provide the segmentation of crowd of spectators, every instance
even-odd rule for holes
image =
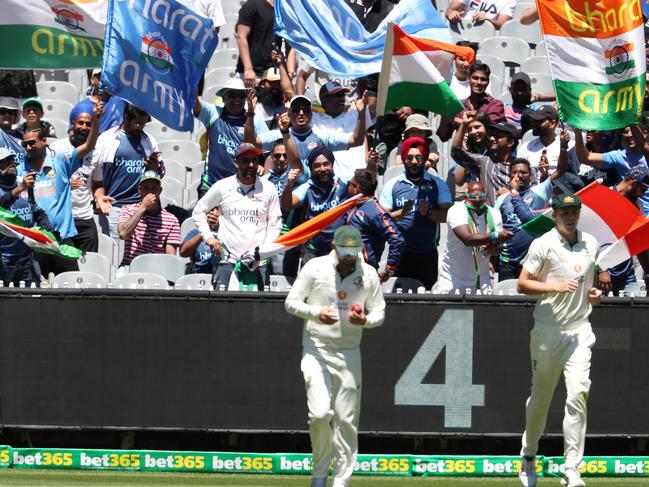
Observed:
[[[383,283],[395,276],[402,287],[424,288],[435,293],[474,292],[489,293],[497,280],[516,279],[532,239],[520,226],[550,207],[553,194],[575,191],[598,179],[649,214],[649,171],[647,167],[649,118],[622,130],[584,133],[561,123],[553,92],[534,93],[529,75],[511,66],[506,93],[491,91],[492,67],[480,59],[479,44],[461,39],[461,24],[490,22],[497,30],[514,17],[515,0],[452,0],[442,14],[460,44],[476,51],[476,61],[457,57],[450,86],[465,108],[454,117],[442,117],[414,106],[403,106],[377,119],[376,114],[378,75],[357,79],[334,77],[313,67],[280,38],[273,37],[273,0],[247,0],[241,6],[235,31],[239,57],[232,77],[215,92],[198,93],[193,109],[205,147],[204,167],[195,202],[183,208],[163,205],[166,157],[147,128],[151,118],[144,110],[100,90],[101,70],[89,71],[87,96],[70,110],[68,133],[56,133],[41,98],[0,97],[0,206],[23,218],[26,226],[38,225],[85,252],[97,252],[101,232],[123,245],[123,256],[116,264],[124,274],[135,257],[150,253],[171,254],[188,259],[187,273],[211,274],[215,289],[225,288],[242,255],[263,288],[274,274],[294,278],[301,264],[331,251],[332,234],[344,222],[361,230],[366,261],[376,268]],[[37,283],[53,274],[78,269],[76,262],[33,252],[22,243],[0,234],[0,279],[4,284]],[[360,193],[368,199],[301,246],[262,261],[254,257],[254,249]],[[640,293],[636,267],[649,282],[649,259],[643,254],[599,275],[604,290]],[[393,6],[389,0],[349,0],[350,5],[368,31],[374,31]],[[538,22],[534,7],[521,13],[521,24]],[[212,18],[223,20],[218,2],[208,2]],[[194,229],[181,235],[180,224],[194,220]],[[217,66],[220,51],[216,51],[211,66]]]

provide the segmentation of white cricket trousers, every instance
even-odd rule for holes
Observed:
[[[305,382],[309,417],[310,436],[313,454],[313,478],[316,485],[324,485],[323,481],[327,478],[329,467],[333,456],[333,480],[332,487],[344,487],[349,483],[357,457],[358,446],[357,435],[360,410],[361,382],[362,375],[360,349],[346,350],[304,349],[301,366]]]
[[[557,327],[536,325],[531,332],[530,346],[533,371],[531,393],[526,403],[526,428],[523,435],[521,455],[532,457],[537,454],[539,439],[545,429],[548,411],[556,386],[563,371],[567,392],[563,424],[565,468],[578,468],[583,456],[587,419],[587,401],[591,382],[589,377],[591,356],[591,348],[595,342],[595,337],[589,322],[572,329],[563,331]]]

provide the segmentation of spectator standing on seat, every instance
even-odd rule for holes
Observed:
[[[424,168],[425,162],[428,158],[428,145],[423,138],[411,138],[403,142],[401,153],[405,168],[404,173],[395,179],[388,181],[383,188],[379,202],[390,214],[394,218],[406,241],[406,246],[395,276],[413,278],[422,282],[427,289],[431,288],[437,279],[439,224],[446,221],[446,213],[452,203],[448,187],[443,180],[427,172]]]
[[[485,21],[491,22],[498,31],[506,21],[512,19],[516,3],[516,0],[485,0],[480,2],[476,2],[471,0],[452,0],[447,9],[445,14],[452,27],[465,19],[474,24],[479,24]]]
[[[457,290],[461,293],[468,289],[474,293],[479,290],[483,294],[491,292],[491,283],[489,263],[492,255],[497,255],[500,251],[502,243],[510,239],[514,233],[503,229],[500,213],[495,209],[487,204],[487,197],[484,185],[480,181],[469,183],[465,202],[456,202],[448,211],[446,219],[449,230],[447,244],[440,258],[438,279],[433,289],[433,294],[449,294]]]
[[[120,208],[118,230],[120,239],[124,240],[124,253],[120,266],[128,266],[136,256],[148,254],[176,254],[176,250],[180,245],[180,227],[177,218],[161,206],[160,195],[162,191],[162,176],[153,170],[146,170],[141,174],[138,189],[141,202],[124,205]]]
[[[365,261],[374,268],[378,270],[381,282],[385,282],[396,273],[406,243],[401,231],[390,215],[379,203],[375,195],[377,185],[375,173],[367,169],[357,169],[348,184],[348,198],[361,194],[368,199],[350,210],[346,215],[344,220],[346,225],[350,225],[358,229],[361,234],[363,245],[362,253]],[[386,243],[390,246],[386,264],[384,269],[379,269],[381,259]]]
[[[535,172],[535,179],[543,180],[553,173],[556,169],[561,149],[561,143],[556,131],[559,126],[559,117],[555,108],[549,105],[544,105],[529,114],[533,124],[533,133],[536,137],[520,145],[517,152],[517,156],[528,160]],[[575,143],[571,141],[569,144],[569,150]]]
[[[103,133],[99,138],[92,162],[95,167],[92,174],[92,186],[102,232],[119,242],[119,236],[117,228],[121,206],[138,203],[142,200],[139,191],[140,175],[148,169],[164,174],[164,168],[155,139],[143,130],[151,118],[147,113],[131,104],[125,108],[122,124]]]
[[[73,245],[72,239],[77,233],[72,213],[71,188],[70,177],[82,164],[85,157],[92,152],[97,141],[99,121],[103,111],[103,104],[99,103],[94,106],[91,128],[85,142],[81,144],[68,153],[55,154],[47,145],[47,138],[41,129],[30,129],[23,136],[23,144],[28,156],[25,162],[18,167],[18,176],[23,178],[28,175],[32,175],[35,179],[34,190],[23,193],[22,197],[32,200],[46,212],[51,224],[58,234],[61,243]],[[66,271],[78,270],[77,261],[50,254],[40,253],[38,257],[42,273],[47,276],[52,272],[56,274]]]
[[[239,58],[237,63],[236,72],[240,74],[247,88],[253,88],[257,83],[258,78],[273,65],[272,53],[275,39],[274,32],[274,0],[247,0],[241,7],[236,27],[236,35],[239,52]]]
[[[78,233],[72,240],[75,247],[87,252],[98,252],[98,232],[94,217],[94,211],[92,201],[91,176],[95,168],[93,161],[93,155],[91,151],[83,160],[81,167],[74,172],[70,180],[72,195],[72,212],[74,223]],[[52,150],[56,153],[62,153],[70,156],[75,148],[86,142],[93,122],[92,112],[81,111],[74,117],[70,136],[55,141],[51,146]]]
[[[211,247],[216,255],[220,255],[220,260],[213,274],[213,286],[216,290],[222,285],[227,288],[235,265],[243,254],[263,244],[272,242],[279,236],[282,228],[281,215],[276,189],[272,184],[257,175],[261,151],[252,144],[242,143],[236,151],[235,160],[237,167],[237,174],[217,181],[199,201],[193,211],[193,219],[206,244]],[[220,211],[218,237],[214,237],[207,221],[207,213],[216,206]],[[263,289],[266,267],[264,262],[260,263],[259,289]]]
[[[20,105],[18,99],[11,97],[0,97],[0,146],[14,152],[16,156],[16,163],[19,165],[23,163],[26,157],[26,153],[22,145],[22,134],[12,128],[18,121],[20,115],[19,110]]]
[[[53,138],[57,137],[54,126],[50,123],[44,120],[43,121],[44,111],[42,101],[37,98],[29,98],[22,103],[22,114],[25,121],[20,126],[19,131],[23,133],[35,129],[40,129],[45,133],[47,138]]]
[[[18,180],[15,153],[4,147],[0,147],[0,207],[9,211],[21,219],[26,227],[32,227],[37,225],[46,230],[50,231],[54,230],[50,223],[46,213],[34,203],[20,195],[34,189],[35,178],[33,174],[29,174]],[[22,280],[28,288],[33,283],[40,287],[41,275],[37,261],[34,257],[34,251],[21,240],[0,234],[0,278],[6,287],[11,283],[18,288]]]

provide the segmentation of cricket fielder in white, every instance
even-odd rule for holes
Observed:
[[[583,458],[587,412],[587,400],[591,382],[589,377],[592,346],[596,341],[588,319],[593,305],[601,301],[601,291],[594,287],[595,277],[595,263],[599,247],[595,237],[577,230],[581,206],[580,198],[573,194],[562,194],[554,197],[552,205],[556,222],[555,228],[533,242],[525,259],[518,283],[518,292],[539,296],[534,312],[535,323],[531,335],[530,347],[533,371],[531,393],[526,404],[526,427],[522,440],[522,466],[519,477],[523,487],[535,487],[537,482],[535,463],[539,440],[545,428],[548,410],[558,381],[563,371],[567,390],[563,427],[564,439],[565,475],[561,483],[570,487],[580,487],[585,485],[577,470]]]
[[[378,275],[375,269],[364,262],[361,254],[363,241],[357,228],[345,225],[338,228],[334,235],[333,251],[328,255],[312,259],[301,270],[286,299],[285,306],[288,313],[304,319],[302,369],[306,387],[310,432],[313,454],[313,466],[311,487],[325,487],[330,463],[334,459],[332,487],[345,487],[351,479],[358,449],[357,435],[360,409],[361,385],[361,360],[359,348],[363,329],[378,327],[384,322],[385,304]]]

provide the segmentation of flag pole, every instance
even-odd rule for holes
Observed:
[[[385,107],[387,100],[387,94],[390,78],[390,74],[392,62],[392,55],[394,43],[394,22],[389,22],[388,24],[384,51],[378,87],[377,100],[377,108],[376,113],[377,117],[381,116],[385,114]]]

